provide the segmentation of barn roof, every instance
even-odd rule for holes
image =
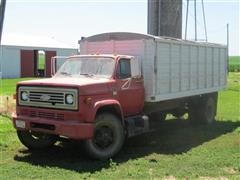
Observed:
[[[33,47],[49,48],[53,48],[72,49],[78,49],[75,47],[73,47],[58,41],[53,38],[42,36],[31,35],[21,34],[3,34],[2,39],[1,45],[14,46]]]

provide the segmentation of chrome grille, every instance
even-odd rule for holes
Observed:
[[[66,109],[77,110],[78,106],[78,94],[77,89],[54,88],[41,87],[20,86],[18,92],[19,96],[18,94],[19,105],[28,106],[41,107],[57,109]],[[69,94],[73,95],[74,101],[72,104],[67,104],[65,101],[65,96]],[[22,100],[21,97],[21,92],[27,92],[28,96],[28,100],[26,101]]]
[[[29,98],[30,100],[28,101],[35,102],[49,102],[53,103],[64,104],[64,93],[48,93],[44,92],[30,91],[29,94]],[[48,100],[44,100],[43,96],[44,97],[49,97],[49,99]]]

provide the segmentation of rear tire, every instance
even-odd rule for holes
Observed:
[[[21,131],[17,130],[17,134],[19,139],[23,145],[27,147],[27,148],[32,150],[43,149],[48,148],[52,146],[56,143],[57,139],[58,138],[54,135],[46,134],[38,132],[28,131]]]
[[[96,119],[94,133],[94,137],[91,139],[85,141],[85,147],[86,151],[90,157],[95,159],[104,160],[112,157],[118,153],[122,147],[125,138],[124,133],[124,129],[122,124],[120,120],[115,115],[108,113],[103,113],[99,115],[98,115]]]
[[[157,121],[164,121],[166,119],[167,113],[163,112],[154,112],[149,115],[150,119],[154,121],[154,120]]]
[[[215,120],[217,105],[217,93],[212,93],[214,94],[207,95],[204,97],[199,98],[198,101],[192,102],[191,103],[189,109],[189,117],[192,123],[195,124],[212,124],[216,121]]]
[[[178,108],[180,109],[177,109],[173,110],[172,115],[178,119],[184,118],[183,117],[186,112],[186,110],[184,109]]]
[[[216,108],[216,103],[213,97],[211,97],[207,98],[207,99],[203,105],[201,110],[202,112],[201,119],[202,117],[202,122],[205,124],[213,124],[215,122]]]

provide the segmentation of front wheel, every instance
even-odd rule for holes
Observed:
[[[98,115],[96,119],[94,133],[94,137],[91,139],[85,141],[85,148],[89,156],[95,159],[99,159],[102,160],[107,159],[114,156],[115,155],[119,152],[123,144],[124,140],[124,130],[121,122],[115,115],[107,113],[103,113],[99,115]]]
[[[32,150],[48,148],[54,145],[54,144],[57,140],[56,136],[55,135],[51,135],[38,132],[28,131],[19,131],[18,129],[17,133],[18,137],[22,144],[26,146],[28,148]]]

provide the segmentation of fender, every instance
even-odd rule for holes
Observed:
[[[119,108],[121,116],[122,123],[124,119],[121,105],[122,104],[118,103],[120,102],[114,99],[106,99],[108,100],[103,100],[95,102],[93,106],[93,109],[92,113],[89,114],[88,119],[90,122],[94,122],[97,111],[102,107],[112,105],[110,106],[114,106],[118,108]]]

